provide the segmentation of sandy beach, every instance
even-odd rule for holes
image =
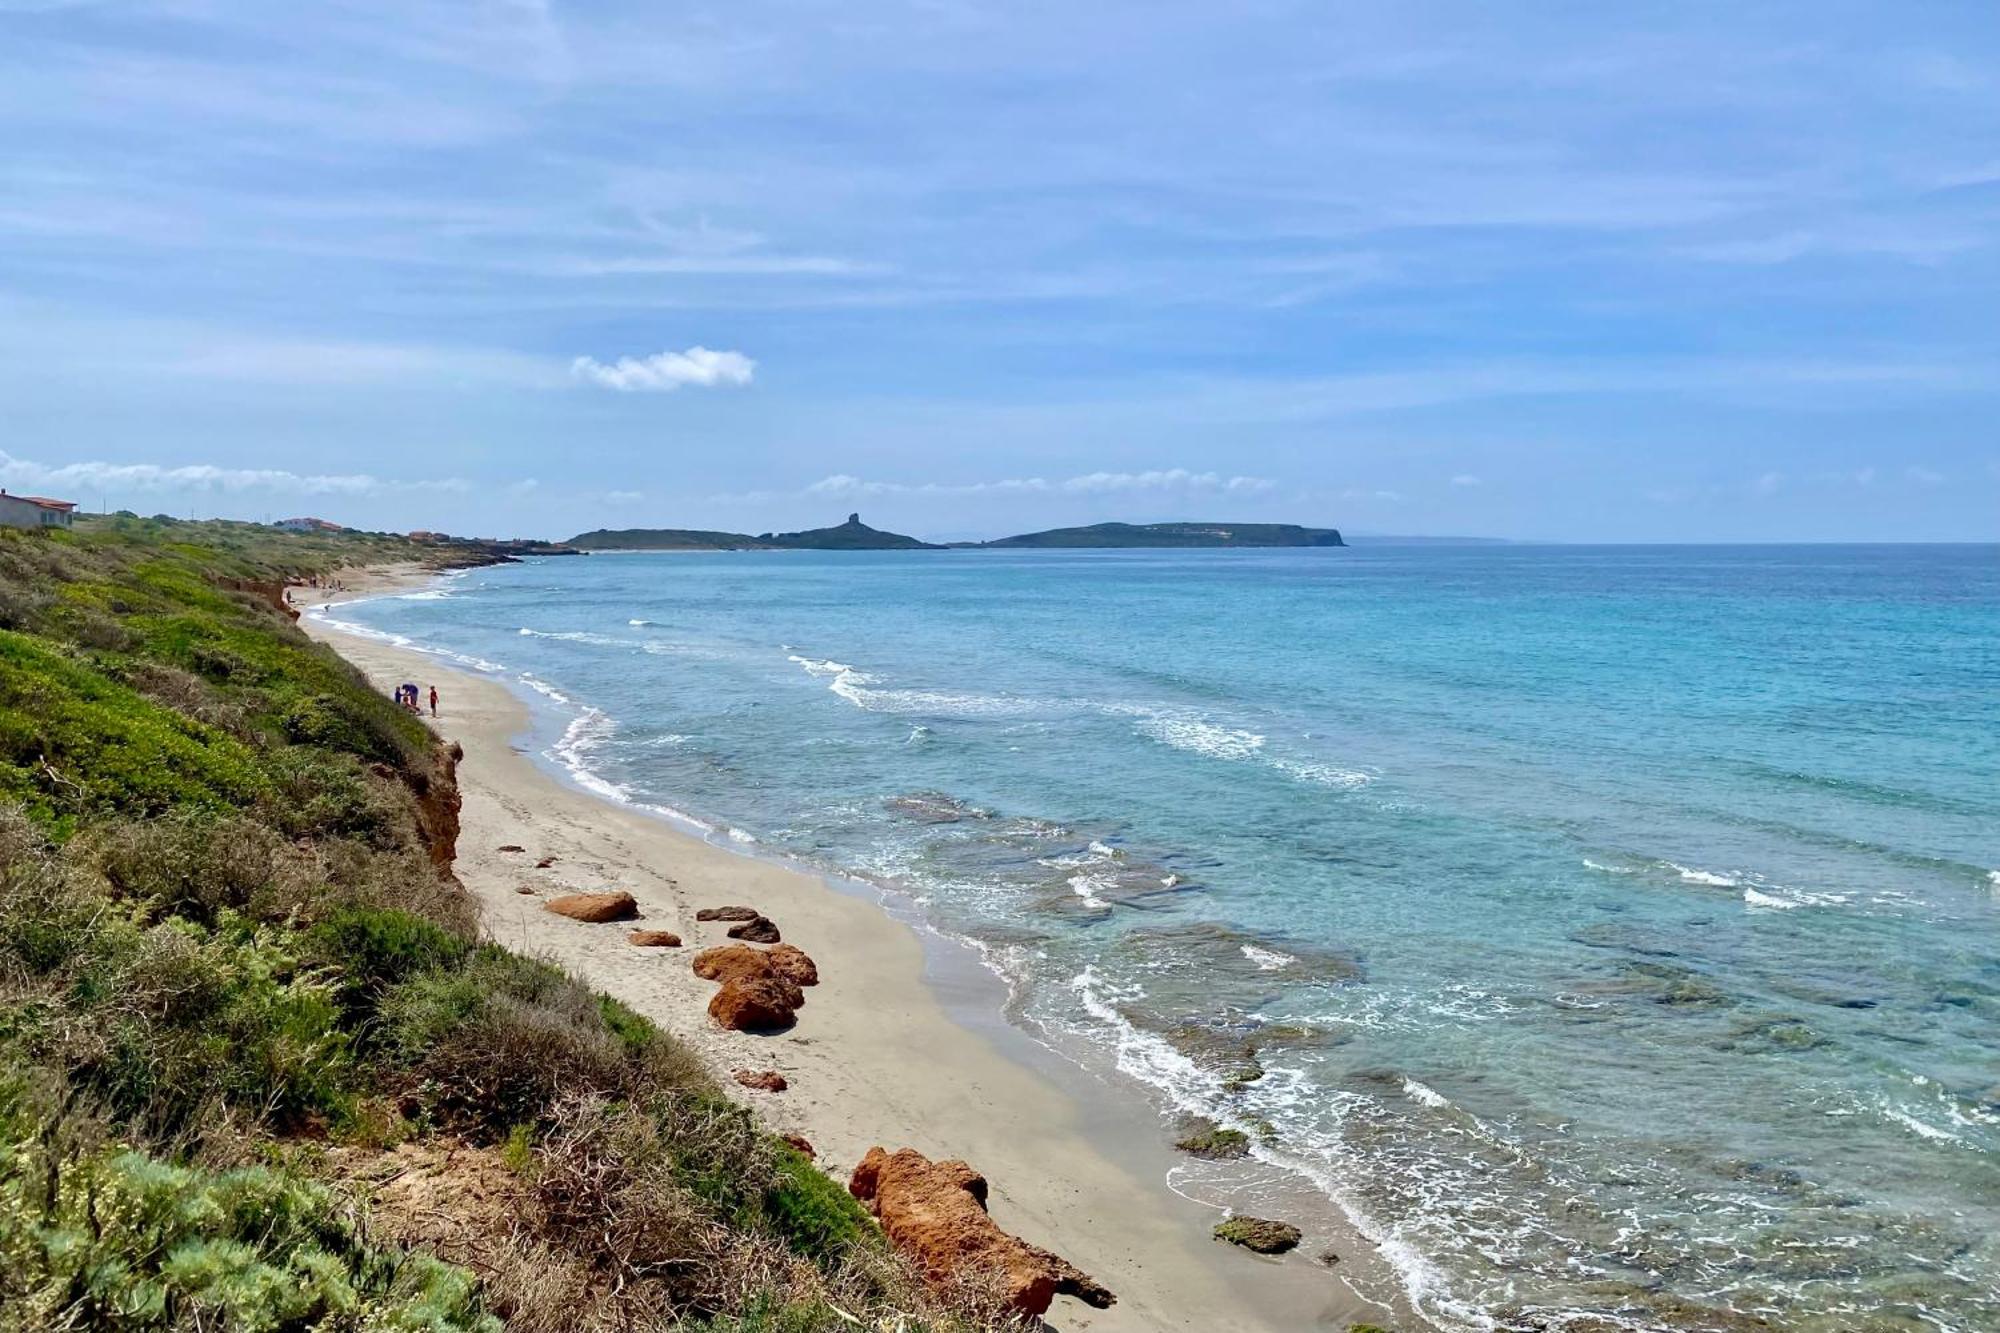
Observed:
[[[808,1137],[824,1167],[841,1181],[870,1146],[912,1147],[934,1158],[964,1158],[991,1180],[991,1212],[1002,1226],[1066,1256],[1118,1293],[1118,1304],[1102,1312],[1060,1299],[1048,1319],[1059,1330],[1308,1330],[1365,1321],[1415,1326],[1407,1313],[1360,1299],[1346,1280],[1376,1260],[1360,1237],[1309,1236],[1306,1248],[1277,1261],[1216,1243],[1208,1233],[1222,1213],[1174,1194],[1164,1179],[1177,1159],[1159,1140],[1152,1113],[1128,1093],[1063,1064],[998,1018],[1004,994],[999,981],[853,887],[707,841],[662,819],[575,788],[537,765],[520,744],[531,723],[527,705],[496,680],[449,668],[434,656],[339,631],[306,617],[300,625],[338,650],[386,690],[404,679],[437,685],[442,701],[435,729],[465,749],[459,772],[464,801],[456,872],[482,904],[487,932],[508,946],[555,960],[704,1052],[725,1083],[775,1130]],[[753,904],[817,961],[821,977],[791,1033],[762,1037],[719,1029],[704,1012],[713,986],[693,976],[687,961],[697,949],[725,941],[726,922],[697,923],[702,906]],[[624,888],[639,900],[644,926],[679,933],[682,949],[637,948],[627,942],[628,925],[583,925],[542,910],[560,892]],[[422,582],[423,572],[401,568],[350,578],[338,601]],[[778,1069],[791,1085],[780,1095],[739,1089],[727,1080],[733,1069]],[[1332,1241],[1344,1262],[1330,1269],[1313,1261]],[[326,594],[302,589],[295,600],[319,604]]]

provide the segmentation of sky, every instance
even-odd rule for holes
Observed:
[[[999,0],[594,0],[0,0],[0,486],[118,509],[258,519],[310,514],[361,527],[560,537],[604,525],[789,530],[845,517],[946,540],[1081,522],[1206,519],[1557,541],[2000,540],[2000,14],[1991,3],[1702,2]]]

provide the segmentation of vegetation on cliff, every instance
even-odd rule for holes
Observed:
[[[247,525],[88,520],[69,533],[0,532],[0,1329],[432,1330],[673,1328],[821,1330],[886,1319],[914,1331],[988,1327],[975,1299],[950,1312],[922,1290],[846,1192],[723,1097],[693,1054],[645,1019],[549,965],[479,940],[473,902],[449,873],[458,821],[454,755],[340,659],[297,632],[282,604],[285,581],[398,558],[448,564],[481,558],[475,549],[348,534],[279,534]],[[456,1180],[418,1208],[370,1207],[422,1159]],[[452,1244],[425,1228],[444,1215]]]

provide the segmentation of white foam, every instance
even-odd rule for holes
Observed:
[[[1073,893],[1090,908],[1108,910],[1112,905],[1100,896],[1098,890],[1116,887],[1114,883],[1102,876],[1086,872],[1069,877],[1067,882]]]
[[[627,624],[634,627],[639,627],[654,626],[656,622],[640,618],[628,619]]]
[[[1453,1104],[1445,1097],[1421,1082],[1406,1076],[1402,1081],[1402,1087],[1405,1095],[1425,1106],[1435,1109],[1441,1109],[1449,1107]]]
[[[1345,769],[1329,764],[1287,759],[1272,759],[1271,763],[1274,768],[1300,780],[1341,789],[1352,789],[1367,785],[1374,780],[1372,775],[1361,771]]]
[[[1996,893],[2000,893],[2000,869],[1987,871],[1986,878],[1990,889]]]
[[[322,610],[306,612],[307,617],[332,629],[358,637],[450,661],[487,674],[503,673],[508,669],[504,664],[422,643],[406,636],[335,618]]]
[[[1150,738],[1175,748],[1217,759],[1241,760],[1253,757],[1265,746],[1266,738],[1261,734],[1221,726],[1188,716],[1160,715],[1141,720],[1137,730]]]
[[[1297,961],[1296,957],[1281,952],[1249,944],[1240,945],[1242,954],[1264,971],[1276,971],[1285,969]]]
[[[523,627],[516,632],[521,636],[563,641],[586,643],[599,646],[626,646],[624,641],[597,634],[579,631],[561,632],[549,632]]]
[[[1879,1108],[1886,1118],[1905,1127],[1922,1138],[1933,1141],[1960,1143],[1965,1142],[1959,1136],[1931,1125],[1898,1108],[1885,1105]]]
[[[1675,871],[1683,882],[1713,887],[1734,888],[1741,886],[1741,881],[1735,877],[1702,869],[1689,867],[1668,861],[1661,863],[1667,868]]]
[[[1790,910],[1806,905],[1800,902],[1767,894],[1746,886],[1743,890],[1743,900],[1749,907],[1777,910]]]
[[[1583,858],[1582,863],[1586,868],[1603,873],[1618,875],[1630,875],[1638,873],[1637,868],[1626,866],[1617,866],[1600,863],[1588,858]]]

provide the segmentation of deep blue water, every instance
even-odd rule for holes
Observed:
[[[1243,1188],[1278,1166],[1314,1180],[1381,1240],[1427,1312],[1463,1326],[1723,1328],[1730,1310],[1798,1329],[2000,1329],[2000,548],[1428,548],[1299,551],[609,555],[479,570],[434,593],[358,604],[335,616],[478,660],[544,701],[548,756],[602,792],[696,816],[726,835],[901,886],[1017,983],[1013,1017],[1062,1051],[1141,1079],[1170,1118],[1195,1110],[1266,1136]],[[1250,1044],[1264,1076],[1237,1086]]]

